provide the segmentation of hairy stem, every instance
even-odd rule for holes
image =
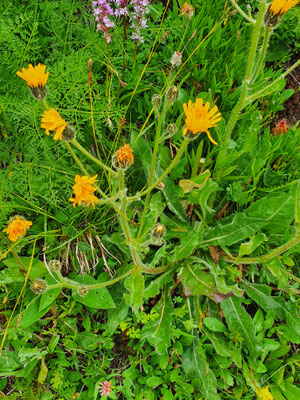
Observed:
[[[235,0],[230,0],[232,4],[241,15],[247,20],[252,23],[255,23],[255,20],[253,19],[244,12],[239,6],[236,2]]]

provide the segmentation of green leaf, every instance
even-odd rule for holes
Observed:
[[[183,221],[187,221],[187,217],[182,206],[180,199],[181,195],[180,196],[181,190],[177,184],[176,186],[172,180],[168,177],[164,179],[163,184],[164,182],[164,187],[162,191],[166,200],[168,207],[177,217]]]
[[[298,344],[300,341],[300,322],[296,312],[296,308],[294,304],[290,302],[285,302],[282,298],[278,297],[271,296],[271,292],[272,288],[266,285],[258,284],[253,284],[247,283],[245,286],[246,294],[252,299],[261,307],[267,312],[273,311],[277,318],[284,321],[285,320],[288,322],[290,330],[294,331],[295,335],[299,338]]]
[[[144,289],[143,296],[144,300],[147,300],[154,297],[158,294],[159,294],[164,285],[170,282],[173,278],[174,271],[166,271],[166,272],[162,274],[158,277],[155,279],[151,280],[150,284]]]
[[[93,289],[88,291],[88,294],[84,297],[82,297],[77,294],[77,290],[72,290],[73,299],[89,307],[97,309],[106,309],[115,308],[116,306],[107,288],[105,287],[103,288]],[[89,285],[92,284],[102,283],[104,278],[100,277],[96,280],[92,277],[88,275],[79,275],[74,278],[75,281],[84,285],[85,284]]]
[[[142,304],[143,293],[144,289],[144,275],[143,275],[141,270],[139,269],[135,269],[128,278],[127,277],[124,283],[125,287],[129,292],[129,294],[124,294],[124,298],[127,304],[135,308],[139,308]]]
[[[155,321],[151,321],[145,324],[141,332],[141,340],[147,340],[151,346],[155,347],[155,351],[160,355],[164,354],[166,350],[167,350],[171,343],[171,324],[172,316],[174,308],[171,298],[169,294],[166,290],[163,290],[162,295],[160,300],[157,304],[152,310],[160,315]]]
[[[208,201],[212,193],[213,193],[218,190],[218,184],[211,179],[209,178],[205,183],[205,185],[200,189],[194,190],[190,193],[189,197],[189,201],[193,204],[199,204],[201,208],[203,216],[204,219],[207,220],[209,215],[211,216],[212,215],[214,210],[208,205]]]
[[[244,340],[243,344],[244,343],[248,349],[251,356],[254,361],[257,358],[261,351],[261,346],[260,342],[256,336],[253,321],[250,316],[241,305],[242,300],[239,298],[231,297],[224,300],[220,303],[223,311],[224,316],[228,325],[230,329],[233,333],[238,332]]]
[[[178,275],[178,278],[182,283],[184,287],[186,295],[204,295],[211,296],[216,290],[214,277],[209,273],[204,272],[201,266],[196,264],[191,265],[191,263],[185,262]]]
[[[253,217],[249,217],[243,213],[239,213],[235,214],[231,222],[223,225],[220,225],[210,230],[206,236],[203,244],[222,245],[231,245],[247,238],[253,235],[260,229],[268,223],[262,218]]]
[[[209,170],[206,170],[201,174],[194,177],[190,179],[184,179],[179,181],[179,186],[183,189],[184,193],[184,194],[188,193],[194,189],[203,189],[207,181],[211,174]]]
[[[119,305],[114,309],[112,309],[108,310],[108,317],[106,325],[106,331],[108,336],[114,335],[113,334],[121,322],[124,321],[127,316],[129,308],[125,301],[125,299],[121,299],[117,304]]]
[[[227,330],[226,326],[219,320],[216,318],[210,317],[206,317],[203,321],[204,325],[212,331],[215,332],[226,332]]]
[[[43,262],[37,258],[33,258],[30,274],[30,278],[34,280],[35,279],[41,278],[45,276],[48,272],[44,262]],[[20,270],[20,266],[14,258],[8,258],[2,261],[7,267],[11,269],[15,269],[15,268]],[[24,266],[27,272],[31,261],[31,257],[19,257],[22,262]]]
[[[239,253],[239,257],[252,254],[254,250],[260,246],[263,242],[267,240],[267,239],[266,235],[262,233],[258,233],[257,235],[251,236],[249,241],[241,244],[240,246]]]
[[[197,220],[194,226],[194,228],[189,230],[189,231],[186,235],[181,238],[181,244],[176,246],[174,254],[170,259],[171,262],[177,262],[182,259],[184,259],[191,255],[200,242],[203,234],[203,226]]]
[[[192,345],[187,348],[182,355],[183,363],[182,362],[183,369],[189,379],[192,380],[192,384],[196,390],[200,390],[204,400],[221,400],[217,392],[217,383],[216,378],[214,374],[209,368],[206,361],[203,356],[199,354],[198,349],[198,339],[194,339]]]
[[[154,388],[160,385],[164,382],[160,377],[158,377],[152,376],[154,377],[149,377],[146,381],[146,382],[149,387],[153,387]]]
[[[40,309],[40,296],[36,296],[21,314],[21,318],[20,325],[21,328],[27,328],[38,320],[42,318],[49,310],[51,308],[52,304],[48,304],[47,307],[46,307],[41,310]],[[17,323],[17,320],[14,321]]]
[[[61,288],[57,288],[49,290],[48,290],[41,295],[39,307],[39,311],[41,311],[45,308],[46,308],[53,303],[60,293],[61,292]],[[45,279],[45,280],[49,286],[50,285],[57,283],[50,275],[47,275]]]
[[[45,357],[43,356],[41,360],[40,373],[39,371],[38,379],[38,383],[43,385],[47,377],[48,373],[48,369],[45,361]]]

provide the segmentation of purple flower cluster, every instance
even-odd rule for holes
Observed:
[[[149,13],[149,10],[147,6],[148,6],[149,2],[148,0],[131,0],[131,4],[133,5],[133,11],[131,15],[130,21],[132,22],[131,26],[134,30],[131,35],[131,39],[143,42],[143,38],[141,35],[141,29],[147,27],[147,21],[145,17],[145,15]]]
[[[109,29],[114,26],[114,22],[109,19],[109,16],[113,16],[114,12],[110,4],[109,3],[115,1],[113,0],[95,0],[97,1],[93,1],[94,13],[96,17],[97,25],[97,30],[103,31],[104,35],[104,37],[108,44],[111,40],[111,38],[109,33]]]
[[[97,23],[97,30],[104,32],[104,37],[108,43],[112,40],[108,30],[116,24],[108,17],[113,16],[117,18],[125,16],[129,16],[131,24],[130,26],[133,30],[130,38],[136,41],[143,41],[143,37],[141,34],[141,30],[147,27],[147,21],[145,17],[149,12],[148,6],[149,4],[149,0],[97,0],[92,2]]]

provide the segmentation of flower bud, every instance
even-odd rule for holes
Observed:
[[[49,268],[54,272],[60,272],[62,267],[61,262],[58,260],[57,260],[54,259],[49,262]]]
[[[152,238],[156,239],[160,239],[165,235],[166,231],[166,229],[164,225],[159,223],[155,225],[152,230]]]
[[[158,110],[160,108],[162,99],[161,100],[161,96],[159,94],[155,94],[153,95],[151,100],[152,104],[153,107]]]
[[[84,286],[82,286],[78,288],[77,293],[80,297],[85,297],[88,293],[88,288]]]
[[[288,132],[288,128],[287,123],[285,119],[283,119],[278,122],[273,131],[273,135],[279,134],[282,138],[283,134]]]
[[[158,188],[156,189],[160,189],[160,190],[164,188],[165,186],[163,182],[159,182],[156,187]]]
[[[178,99],[179,94],[179,90],[176,86],[172,86],[167,90],[166,97],[166,98],[168,102],[173,103]]]
[[[182,61],[182,53],[178,51],[175,51],[171,58],[170,62],[172,66],[173,67],[177,67],[181,65]]]
[[[74,128],[67,124],[67,125],[62,133],[62,138],[63,140],[68,142],[73,140],[74,138],[75,140],[76,134]]]
[[[31,286],[31,290],[35,293],[38,294],[44,293],[47,289],[48,286],[45,280],[41,279],[37,279],[35,280],[34,280]]]
[[[166,130],[169,135],[173,136],[177,131],[177,129],[176,124],[172,123],[171,123],[167,126]]]

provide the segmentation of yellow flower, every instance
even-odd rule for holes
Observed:
[[[268,386],[264,387],[266,388],[258,388],[257,391],[257,395],[260,400],[274,400],[274,399],[268,388]]]
[[[60,139],[61,141],[63,132],[67,126],[67,125],[66,121],[64,121],[55,109],[51,108],[50,110],[46,111],[42,114],[41,123],[41,128],[44,128],[47,136],[51,133],[48,131],[54,131],[56,132],[53,139],[55,140]]]
[[[93,208],[95,208],[94,203],[98,202],[100,200],[95,196],[92,194],[98,189],[92,185],[96,182],[97,174],[92,177],[76,175],[75,179],[75,183],[72,188],[74,193],[75,198],[71,198],[68,200],[72,202],[74,207],[77,203],[80,206],[82,202],[86,204],[88,207],[91,203]]]
[[[132,149],[131,149],[129,144],[124,144],[124,146],[120,147],[116,152],[115,154],[116,156],[118,166],[123,167],[127,167],[133,164],[134,162],[134,158]]]
[[[282,15],[298,3],[299,3],[299,0],[273,0],[272,4],[270,5],[269,10],[273,15],[273,16],[278,15]]]
[[[13,217],[13,218],[10,222],[7,228],[3,230],[8,236],[9,240],[12,241],[16,241],[19,237],[23,236],[33,223],[31,221],[27,221],[23,218],[17,215]]]
[[[202,132],[206,132],[210,141],[215,144],[219,144],[212,138],[208,129],[217,126],[217,122],[221,121],[221,115],[216,105],[209,111],[210,105],[208,101],[204,106],[202,98],[197,98],[195,103],[189,100],[188,104],[183,104],[183,107],[186,118],[185,122],[186,126],[182,134],[191,136]]]
[[[32,64],[29,64],[28,68],[22,68],[22,72],[17,71],[16,74],[22,79],[26,81],[28,86],[31,87],[37,88],[38,87],[45,87],[49,74],[49,72],[45,73],[46,66],[41,64],[36,65],[38,66],[33,67]]]

